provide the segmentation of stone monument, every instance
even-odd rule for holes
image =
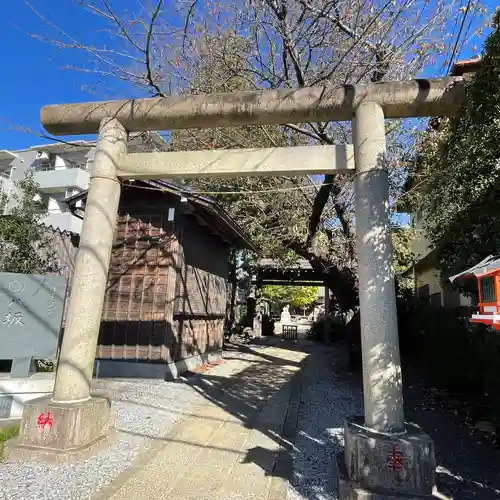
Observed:
[[[284,325],[289,325],[291,322],[291,316],[289,310],[289,305],[285,305],[283,308],[281,315],[280,322],[281,327]]]
[[[43,276],[13,273],[0,273],[0,342],[3,360],[12,360],[10,373],[0,374],[0,418],[21,418],[24,404],[30,400],[53,392],[55,373],[36,373],[35,360],[55,360],[57,352],[67,285],[67,278],[59,276]]]

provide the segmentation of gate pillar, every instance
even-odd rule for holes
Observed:
[[[405,423],[403,411],[403,394],[399,347],[391,229],[389,222],[389,193],[384,116],[383,108],[375,102],[363,102],[355,110],[352,124],[356,167],[356,244],[359,263],[359,286],[364,404],[364,417],[358,416],[347,419],[345,426],[344,478],[340,483],[340,499],[365,499],[413,498],[417,495],[431,496],[435,485],[435,462],[433,441],[417,426]]]
[[[109,427],[110,401],[107,397],[91,395],[90,391],[104,299],[120,194],[120,185],[116,172],[120,155],[127,151],[127,132],[115,118],[103,120],[100,128],[81,235],[71,287],[65,328],[60,353],[53,396],[36,399],[26,403],[23,414],[18,447],[42,448],[47,451],[72,452],[88,446],[106,435]],[[50,430],[40,430],[40,415],[50,422]]]

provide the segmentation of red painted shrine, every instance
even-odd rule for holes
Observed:
[[[471,321],[474,323],[482,323],[491,326],[500,331],[500,259],[497,257],[489,256],[478,264],[467,270],[450,278],[452,282],[457,280],[475,277],[477,281],[479,304],[479,312],[472,315]]]

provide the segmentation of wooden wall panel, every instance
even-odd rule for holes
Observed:
[[[173,252],[178,248],[174,225],[167,221],[167,213],[151,215],[123,215],[118,218],[115,239],[111,259],[97,355],[101,358],[124,359],[138,359],[154,361],[170,360],[170,355],[165,346],[171,345],[173,314],[168,309],[168,284],[173,275],[170,271],[174,260]]]
[[[116,359],[131,359],[155,362],[177,361],[190,356],[221,348],[226,305],[228,257],[228,247],[205,226],[200,226],[177,211],[175,225],[168,221],[168,205],[163,197],[139,196],[139,189],[128,195],[126,208],[121,204],[122,215],[118,218],[112,255],[97,355],[101,358]],[[147,211],[149,215],[139,215]]]

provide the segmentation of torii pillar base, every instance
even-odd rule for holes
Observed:
[[[75,403],[57,402],[52,401],[51,396],[46,396],[26,402],[24,408],[19,437],[6,443],[6,450],[8,458],[14,458],[65,461],[76,460],[81,455],[107,439],[110,428],[111,400],[107,394],[97,394],[84,401]]]
[[[345,452],[339,464],[341,475],[339,483],[339,498],[343,500],[358,500],[423,499],[448,498],[435,490],[435,454],[433,440],[415,424],[405,423],[405,432],[398,434],[385,434],[374,431],[366,427],[362,416],[346,420],[344,432],[345,440]]]

